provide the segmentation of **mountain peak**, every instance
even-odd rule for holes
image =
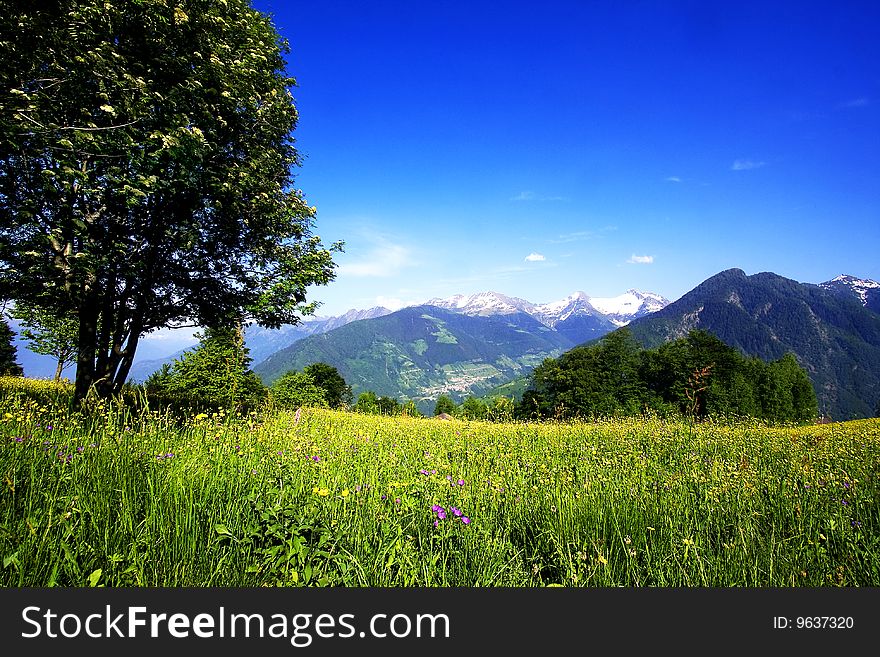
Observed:
[[[820,288],[849,295],[853,295],[859,299],[863,306],[866,306],[876,310],[880,304],[877,299],[880,298],[880,283],[869,279],[863,279],[847,274],[841,274],[830,280],[819,284]]]

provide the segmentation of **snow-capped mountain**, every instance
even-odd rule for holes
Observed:
[[[531,302],[515,297],[511,297],[495,292],[488,291],[469,295],[459,294],[443,299],[435,298],[418,305],[430,305],[473,316],[483,316],[521,312],[532,314],[535,307]]]
[[[484,316],[520,312],[528,314],[547,326],[553,328],[559,323],[577,317],[593,317],[604,318],[616,326],[622,326],[637,318],[658,310],[668,305],[669,301],[660,295],[631,289],[621,295],[609,298],[591,297],[582,291],[578,291],[560,300],[541,304],[536,304],[517,297],[511,297],[495,292],[488,291],[469,295],[456,295],[443,299],[431,299],[424,305],[432,305],[464,314]]]
[[[870,302],[880,297],[880,283],[869,279],[862,279],[849,275],[839,275],[831,280],[819,284],[819,287],[838,292],[847,292],[857,297],[861,302],[863,306],[870,307]]]
[[[608,298],[591,298],[590,302],[597,311],[603,314],[613,323],[618,326],[623,326],[635,319],[659,310],[668,305],[670,301],[659,294],[648,292],[643,292],[631,289],[621,295]]]

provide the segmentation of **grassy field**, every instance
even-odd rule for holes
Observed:
[[[88,416],[66,412],[68,391],[46,382],[0,378],[0,582],[4,586],[496,586],[811,587],[880,586],[880,419],[804,427],[768,427],[756,423],[714,424],[648,418],[587,423],[491,423],[368,416],[336,411],[267,412],[243,417],[201,414],[177,420],[162,414],[93,405]]]

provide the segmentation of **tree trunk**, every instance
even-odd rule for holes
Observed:
[[[95,361],[97,334],[98,309],[94,294],[86,294],[80,305],[79,314],[79,328],[77,346],[76,370],[73,402],[76,407],[81,406],[95,380]]]
[[[53,381],[57,383],[60,381],[64,363],[63,359],[59,358],[58,360],[56,369]]]

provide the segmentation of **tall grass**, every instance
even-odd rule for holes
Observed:
[[[584,423],[508,424],[367,416],[328,410],[281,411],[237,417],[202,413],[182,420],[141,408],[95,405],[89,414],[68,413],[63,392],[46,383],[7,379],[0,381],[0,581],[5,586],[547,586],[880,586],[880,420],[804,427],[771,427],[752,422],[698,425],[652,417]]]

